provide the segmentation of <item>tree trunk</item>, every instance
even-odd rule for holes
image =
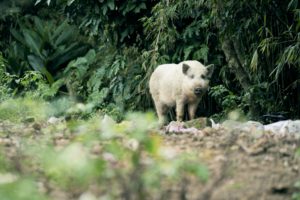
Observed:
[[[241,61],[238,56],[238,54],[234,45],[232,40],[227,38],[227,36],[225,36],[223,41],[221,41],[222,45],[222,49],[225,55],[230,68],[234,74],[235,74],[237,79],[244,90],[247,91],[249,88],[251,84],[250,79],[246,70],[245,71]]]
[[[227,32],[226,31],[221,31],[226,25],[224,21],[224,16],[222,16],[222,12],[223,14],[225,10],[222,0],[217,0],[214,6],[215,11],[217,16],[216,23],[218,29],[221,34],[219,34],[222,49],[224,53],[229,66],[231,71],[234,73],[236,78],[243,89],[243,91],[249,91],[251,85],[253,85],[248,72],[247,71],[245,67],[246,64],[244,56],[245,54],[242,50],[242,45],[241,45],[239,40]],[[251,94],[250,101],[250,112],[250,116],[257,116],[259,113],[259,109],[254,100],[253,94],[252,96]]]

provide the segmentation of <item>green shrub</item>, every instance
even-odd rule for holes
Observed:
[[[0,103],[0,120],[9,120],[13,122],[20,122],[25,120],[28,118],[33,118],[38,121],[47,119],[48,114],[47,116],[48,105],[46,102],[39,100],[34,100],[30,98],[18,98],[14,99],[11,99],[4,101]]]

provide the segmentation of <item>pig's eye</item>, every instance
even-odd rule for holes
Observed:
[[[202,80],[203,79],[204,79],[208,78],[204,75],[201,75]]]
[[[194,75],[191,75],[190,78],[193,79],[194,77]]]

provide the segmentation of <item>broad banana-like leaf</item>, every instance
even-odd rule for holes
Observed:
[[[75,36],[73,35],[77,33],[76,32],[75,29],[70,26],[67,29],[62,32],[61,33],[56,40],[55,42],[54,40],[54,46],[58,46],[60,45],[69,39]]]
[[[60,68],[62,64],[63,64],[78,57],[79,56],[83,55],[89,48],[87,45],[80,46],[78,45],[71,49],[70,50],[60,54],[55,57],[54,56],[49,64],[49,70],[51,67],[51,70],[56,70]]]
[[[45,75],[49,83],[52,84],[54,81],[53,77],[48,71],[45,66],[45,64],[43,60],[37,56],[33,55],[29,55],[27,56],[29,64],[33,67],[32,68],[36,70],[36,71],[40,71],[41,73]]]
[[[38,35],[38,34],[33,31],[26,29],[24,29],[23,32],[24,37],[27,48],[28,48],[35,54],[41,57],[43,57],[40,50],[41,50],[42,42],[41,38]]]
[[[34,17],[33,20],[34,18],[34,24],[36,29],[36,33],[39,34],[42,39],[43,37],[43,41],[47,41],[49,38],[48,39],[49,33],[49,29],[51,29],[51,27],[47,27],[52,25],[51,23],[47,23],[47,24],[42,22],[38,17]]]
[[[18,41],[22,44],[26,46],[26,43],[23,36],[18,32],[14,29],[11,29],[10,31],[11,33],[17,41]]]
[[[53,43],[53,45],[59,36],[67,27],[68,26],[67,21],[65,21],[57,27],[51,36],[51,38],[50,38]]]

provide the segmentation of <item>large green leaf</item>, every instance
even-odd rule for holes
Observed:
[[[51,35],[49,39],[50,39],[50,43],[55,47],[56,47],[55,44],[55,43],[57,39],[64,30],[67,29],[68,26],[67,21],[62,22],[57,28],[56,26],[56,28],[52,34]]]
[[[292,10],[297,9],[298,4],[298,0],[291,0],[288,5],[287,10]]]
[[[41,49],[42,45],[42,41],[38,34],[33,31],[28,29],[24,29],[23,32],[24,37],[27,48],[29,48],[33,53],[42,57]]]
[[[26,45],[26,44],[22,35],[14,29],[11,29],[10,31],[12,35],[13,35],[15,39],[24,45]]]
[[[56,48],[54,52],[48,57],[48,61],[52,63],[55,60],[62,55],[67,53],[69,51],[75,48],[79,45],[77,42],[75,42],[66,47],[66,45],[63,46],[63,45]]]
[[[256,49],[253,55],[251,60],[250,67],[252,70],[253,71],[257,71],[258,61],[258,53]]]
[[[85,56],[84,56],[86,59],[88,63],[88,64],[92,64],[94,62],[96,55],[96,53],[94,49],[90,49],[92,50],[89,50]]]
[[[55,42],[54,40],[54,46],[58,46],[67,41],[68,40],[70,40],[70,38],[74,38],[75,34],[76,36],[76,31],[73,27],[69,26],[64,27],[66,28],[65,30],[61,32],[56,40]]]
[[[114,10],[115,6],[115,4],[114,0],[108,0],[107,5],[110,9],[110,10]]]
[[[37,71],[39,71],[46,76],[47,80],[52,84],[54,81],[53,77],[52,76],[48,71],[45,66],[45,62],[40,58],[34,55],[28,55],[28,61],[29,63],[32,67],[34,69]]]
[[[67,51],[64,51],[64,53],[57,54],[57,56],[52,58],[51,62],[49,64],[49,70],[51,67],[51,70],[57,70],[62,66],[60,65],[64,64],[69,61],[76,58],[77,57],[82,55],[87,51],[89,47],[86,45],[76,45],[71,49]]]
[[[32,18],[34,19],[34,23],[36,31],[37,34],[42,38],[43,38],[44,41],[49,39],[48,35],[49,33],[49,29],[51,28],[47,27],[52,25],[48,22],[46,23],[41,20],[39,19],[41,18],[36,17]]]

